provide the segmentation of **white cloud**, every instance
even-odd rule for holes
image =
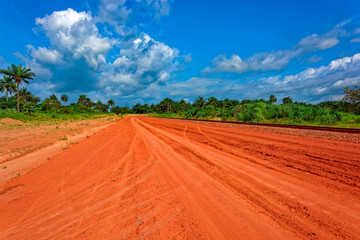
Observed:
[[[37,60],[38,62],[48,64],[61,64],[63,63],[61,54],[56,50],[50,50],[46,48],[40,47],[37,49],[36,49],[31,45],[27,45],[28,50],[30,54],[30,56]]]
[[[114,45],[115,41],[100,35],[90,13],[82,12],[78,12],[72,9],[70,9],[63,11],[56,11],[49,15],[42,18],[37,18],[36,23],[45,33],[49,39],[52,47],[47,51],[57,51],[65,55],[70,55],[74,60],[85,59],[88,65],[94,69],[97,70],[100,64],[106,63],[105,58],[108,52]],[[39,49],[36,51],[46,51],[43,49]]]
[[[229,72],[242,73],[248,71],[260,71],[279,70],[290,63],[291,60],[304,54],[312,51],[329,49],[335,46],[339,43],[339,37],[345,34],[343,26],[349,22],[342,22],[329,31],[321,35],[313,34],[304,38],[296,45],[292,49],[269,52],[259,53],[243,60],[239,55],[234,54],[231,58],[227,58],[223,55],[220,55],[214,58],[212,62],[212,67],[205,68],[202,72],[204,74],[208,74],[220,72]]]
[[[353,43],[359,43],[360,42],[360,38],[355,38],[350,41]]]
[[[138,2],[145,2],[150,6],[152,6],[156,13],[155,16],[155,18],[159,19],[160,17],[168,15],[170,11],[169,1],[167,0],[135,0]]]
[[[322,58],[316,55],[315,55],[310,58],[306,60],[309,64],[314,63],[320,62],[322,59]]]
[[[323,66],[316,68],[309,68],[297,74],[280,77],[255,81],[259,85],[264,89],[266,89],[267,94],[287,92],[285,94],[296,96],[301,100],[312,101],[319,101],[319,99],[326,100],[332,100],[325,96],[338,97],[343,95],[343,89],[345,86],[354,84],[360,81],[360,53],[359,53],[352,56],[334,60],[330,62],[327,66]],[[266,93],[260,91],[259,94],[263,95]]]
[[[184,59],[185,63],[189,63],[193,61],[191,54],[188,54],[184,56]]]
[[[248,70],[248,63],[244,62],[243,61],[238,55],[231,55],[233,56],[229,59],[224,56],[224,55],[220,55],[213,59],[212,65],[217,69],[224,72],[232,72],[241,73]]]
[[[142,90],[147,89],[150,87],[154,88],[155,85],[159,84],[163,84],[171,78],[173,72],[176,71],[179,64],[179,51],[151,38],[148,34],[142,33],[138,38],[131,39],[124,43],[124,47],[120,51],[120,55],[114,62],[109,64],[109,70],[101,74],[99,85],[102,87],[111,86],[111,92],[115,95],[129,95]]]
[[[300,41],[299,46],[306,48],[313,49],[318,49],[322,50],[334,47],[335,46],[339,43],[339,40],[335,37],[333,37],[321,36],[317,34],[313,34],[307,37],[306,37]]]
[[[219,97],[223,96],[238,99],[248,99],[263,98],[274,93],[279,100],[284,97],[290,96],[297,101],[305,101],[311,103],[316,103],[322,101],[341,100],[344,88],[360,82],[360,53],[351,56],[338,59],[332,61],[327,65],[316,68],[309,68],[296,74],[283,76],[279,75],[267,77],[268,78],[249,79],[246,81],[242,79],[236,80],[224,80],[217,78],[192,78],[184,82],[172,82],[170,87],[165,86],[157,91],[169,93],[168,95],[176,97],[192,97],[202,95],[208,97],[213,95]]]
[[[113,25],[123,24],[127,19],[130,14],[131,14],[132,10],[128,9],[124,6],[125,0],[101,0],[99,4],[99,10],[98,14],[96,18],[101,22],[107,22]]]

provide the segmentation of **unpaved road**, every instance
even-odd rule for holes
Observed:
[[[215,126],[183,121],[148,118],[127,117],[65,151],[34,170],[0,187],[0,239],[162,239],[360,239],[360,146],[356,143],[297,136],[245,129]]]

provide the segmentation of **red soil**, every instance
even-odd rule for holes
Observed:
[[[9,118],[4,118],[0,120],[0,164],[25,155],[58,142],[66,136],[66,138],[70,139],[75,136],[85,132],[90,135],[89,131],[113,123],[119,119],[116,117],[108,117],[106,118],[97,119],[74,121],[51,122],[45,123],[24,123],[20,121]]]
[[[175,239],[360,239],[360,159],[359,144],[348,142],[238,128],[223,127],[216,125],[161,119],[128,117],[64,151],[34,170],[0,187],[0,239]]]

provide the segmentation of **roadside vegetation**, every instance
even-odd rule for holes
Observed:
[[[0,91],[5,94],[0,99],[0,118],[13,118],[24,122],[43,121],[79,120],[97,118],[122,114],[150,114],[151,116],[190,119],[213,120],[271,123],[307,125],[331,126],[360,128],[360,87],[356,85],[344,89],[345,96],[342,101],[330,101],[317,104],[310,104],[303,102],[293,102],[290,96],[278,101],[275,95],[271,95],[268,100],[262,99],[251,100],[247,99],[240,100],[234,99],[218,99],[214,97],[205,98],[199,95],[192,103],[185,100],[175,101],[169,98],[163,99],[160,103],[151,105],[138,103],[131,108],[117,106],[112,98],[105,103],[100,101],[94,102],[86,95],[80,95],[76,103],[68,103],[69,97],[65,94],[58,96],[54,94],[42,100],[20,85],[27,84],[36,76],[31,70],[21,66],[13,65],[7,69],[0,71],[4,76],[0,81]]]

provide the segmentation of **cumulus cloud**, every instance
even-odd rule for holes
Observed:
[[[131,9],[127,9],[124,5],[126,1],[124,0],[103,0],[99,2],[98,13],[97,19],[102,22],[107,22],[113,25],[122,24],[123,24],[131,13]]]
[[[116,42],[106,37],[103,37],[99,34],[98,29],[92,19],[91,13],[82,12],[78,12],[72,9],[68,9],[64,11],[56,11],[51,14],[46,16],[43,18],[37,18],[36,23],[41,30],[43,30],[50,41],[52,50],[48,50],[44,48],[39,49],[35,51],[31,51],[33,55],[38,56],[42,52],[52,53],[54,58],[56,52],[61,52],[62,54],[70,56],[74,60],[84,59],[89,66],[96,70],[98,69],[100,65],[106,63],[106,55]]]
[[[323,101],[341,100],[344,88],[360,82],[360,52],[352,56],[340,58],[332,61],[327,65],[316,68],[308,68],[296,74],[283,76],[279,75],[256,79],[250,78],[246,80],[242,79],[224,80],[217,78],[192,78],[184,82],[172,82],[170,90],[160,88],[158,91],[169,91],[168,95],[176,97],[192,97],[202,95],[208,97],[213,95],[218,97],[223,96],[238,99],[248,99],[263,98],[275,94],[278,99],[288,96],[290,96],[297,101],[305,101],[311,103],[315,103]]]
[[[231,58],[227,59],[225,55],[220,55],[213,59],[212,64],[217,70],[224,72],[232,72],[241,73],[247,71],[249,67],[248,64],[241,59],[240,56],[234,54]],[[204,69],[203,73],[210,73],[215,71],[216,70],[211,68],[207,68],[205,69]]]
[[[143,26],[153,21],[154,19],[159,20],[163,16],[169,15],[170,9],[170,5],[168,0],[127,0],[94,0],[93,11],[97,13],[95,19],[97,21],[103,23],[107,23],[114,27],[117,32],[121,35],[125,35],[134,32],[139,26]]]
[[[339,42],[339,37],[345,35],[343,27],[349,22],[345,21],[337,25],[329,31],[321,35],[317,34],[313,34],[304,38],[296,45],[291,49],[260,53],[254,55],[243,60],[239,55],[233,54],[230,59],[224,55],[220,55],[214,58],[212,62],[212,67],[205,68],[201,73],[206,74],[221,72],[228,72],[241,73],[249,71],[260,71],[279,70],[290,63],[291,60],[306,53],[319,50],[324,50],[336,46]]]
[[[274,78],[273,77],[254,81],[264,90],[268,89],[266,93],[268,94],[277,93],[285,93],[297,97],[301,100],[310,101],[331,100],[335,97],[340,98],[343,94],[342,90],[346,86],[354,84],[360,81],[360,52],[350,57],[346,57],[331,61],[328,65],[317,68],[309,68],[297,74]],[[260,94],[265,94],[265,92],[261,92]]]
[[[179,55],[179,51],[162,42],[157,41],[144,32],[139,32],[139,22],[150,23],[149,19],[156,19],[169,13],[170,8],[168,0],[96,0],[96,15],[93,16],[91,12],[78,12],[70,8],[63,11],[56,11],[41,18],[36,18],[37,32],[44,33],[50,42],[49,46],[39,46],[27,45],[27,55],[16,54],[23,62],[37,74],[36,84],[32,84],[30,89],[43,98],[50,92],[65,92],[71,96],[74,93],[86,93],[92,96],[100,96],[114,97],[119,96],[123,99],[138,99],[139,93],[143,98],[158,96],[157,90],[168,83],[176,71],[182,70],[184,62],[192,62],[191,55]],[[148,11],[147,15],[142,13]]]
[[[179,52],[176,48],[172,48],[163,43],[162,43],[153,39],[148,35],[143,32],[139,37],[128,40],[124,46],[120,51],[120,55],[113,63],[109,64],[109,70],[101,74],[99,86],[103,88],[111,87],[111,94],[116,95],[123,95],[121,96],[132,94],[140,90],[151,86],[154,87],[154,84],[163,84],[169,80],[173,72],[176,71],[179,64]]]
[[[37,60],[38,62],[46,64],[62,64],[64,63],[62,59],[62,57],[59,51],[55,50],[50,50],[46,48],[42,47],[40,47],[37,49],[35,48],[31,45],[27,45],[27,46],[30,56]]]
[[[356,43],[360,42],[360,38],[355,38],[351,40],[352,43]]]

